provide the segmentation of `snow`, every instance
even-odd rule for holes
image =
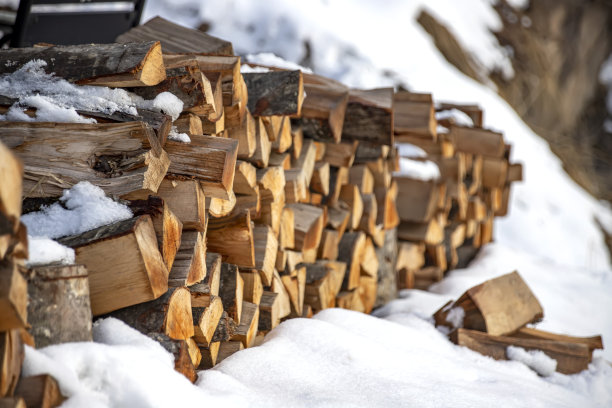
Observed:
[[[451,324],[453,329],[459,328],[463,327],[463,320],[465,316],[465,312],[463,308],[461,307],[455,307],[450,310],[448,314],[447,313],[446,321]]]
[[[51,239],[44,237],[36,237],[28,236],[28,245],[29,257],[27,261],[27,266],[43,265],[52,263],[73,264],[75,263],[75,253],[73,249],[62,245]]]
[[[424,158],[428,155],[423,149],[417,146],[407,143],[396,143],[395,145],[398,149],[399,156],[407,158]]]
[[[257,66],[253,66],[253,67],[247,64],[242,64],[241,67],[241,72],[242,74],[247,73],[265,73],[270,72],[270,69],[265,67]]]
[[[474,125],[473,120],[465,113],[457,109],[453,108],[448,110],[441,111],[436,113],[436,119],[439,120],[446,119],[450,119],[454,120],[454,123],[460,126],[470,126],[470,127]]]
[[[133,97],[140,107],[164,113],[171,116],[173,121],[177,120],[183,110],[183,102],[176,96],[170,92],[162,92],[155,97],[152,101],[147,101],[139,97],[133,96]]]
[[[557,361],[554,359],[549,357],[543,352],[539,350],[526,350],[520,347],[508,346],[506,352],[507,358],[514,361],[518,361],[529,367],[542,376],[550,376],[555,372],[557,365]]]
[[[188,134],[184,133],[179,133],[176,126],[172,126],[170,131],[168,135],[168,139],[181,142],[184,143],[189,143],[192,141],[191,140]]]
[[[39,211],[26,214],[22,216],[22,221],[27,227],[29,235],[37,237],[59,238],[65,236],[78,234],[105,225],[131,218],[133,215],[130,209],[125,205],[118,203],[107,197],[102,189],[85,181],[75,185],[70,189],[64,191],[59,203],[44,207]]]
[[[312,73],[312,70],[295,63],[285,60],[277,56],[272,53],[259,53],[257,54],[248,54],[246,57],[246,61],[250,63],[264,65],[292,70],[300,70],[306,73]],[[253,72],[268,72],[266,71],[250,71]],[[246,65],[241,65],[241,73],[244,66]],[[262,68],[264,67],[256,67],[260,69]]]
[[[399,164],[400,170],[392,174],[395,176],[401,176],[424,181],[435,180],[440,178],[440,172],[438,166],[434,162],[427,160],[423,161],[410,159],[403,157],[399,157]]]

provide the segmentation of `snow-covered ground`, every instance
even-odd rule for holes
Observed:
[[[506,139],[513,144],[512,159],[524,163],[525,182],[514,184],[509,217],[496,222],[495,243],[487,246],[469,268],[450,273],[448,278],[426,291],[404,290],[399,299],[378,310],[375,317],[342,310],[327,310],[310,319],[293,319],[282,324],[268,335],[263,345],[237,353],[213,369],[202,373],[195,387],[173,371],[170,357],[156,344],[114,320],[106,320],[95,326],[95,344],[71,344],[26,351],[26,374],[50,372],[57,377],[64,392],[72,396],[65,406],[157,406],[206,405],[274,407],[289,406],[494,406],[612,406],[612,368],[606,360],[612,360],[612,275],[609,256],[594,218],[611,227],[612,212],[571,181],[546,143],[528,128],[495,91],[466,78],[444,60],[414,19],[423,6],[451,27],[487,68],[500,65],[511,76],[505,55],[485,29],[499,24],[488,0],[389,1],[341,0],[290,1],[204,0],[148,0],[143,21],[157,14],[186,25],[197,26],[202,20],[213,21],[211,33],[233,42],[236,51],[245,55],[268,51],[297,63],[308,63],[316,71],[357,87],[378,87],[401,83],[415,91],[432,92],[436,100],[479,104],[485,108],[485,125],[504,132]],[[606,350],[598,352],[589,370],[574,376],[556,374],[542,378],[520,361],[498,362],[452,344],[427,320],[434,310],[472,285],[517,269],[543,305],[545,317],[539,327],[567,334],[582,335],[603,334]],[[305,40],[311,44],[310,59],[305,58]],[[517,351],[517,358],[527,360]]]

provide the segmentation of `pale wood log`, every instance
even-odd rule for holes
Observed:
[[[234,320],[238,325],[240,322],[240,318],[242,311],[243,293],[244,285],[237,266],[232,264],[222,263],[221,273],[219,295],[223,303],[223,310],[228,313],[228,316]]]
[[[245,161],[238,160],[236,163],[234,183],[233,186],[234,193],[238,194],[251,195],[259,193],[255,191],[257,187],[257,170],[254,166],[249,163]]]
[[[0,59],[13,62],[9,64],[3,64],[0,68],[0,75],[12,73],[31,60],[44,60],[47,64],[45,70],[69,81],[81,85],[91,85],[115,87],[150,86],[158,84],[165,79],[165,72],[160,41],[148,41],[135,43],[117,44],[103,44],[40,46],[29,48],[11,48],[0,51]]]
[[[360,279],[360,284],[356,291],[357,291],[363,307],[362,312],[367,314],[371,313],[375,305],[377,300],[377,296],[378,286],[377,278],[369,276],[362,276]]]
[[[398,253],[396,267],[397,270],[405,269],[412,271],[417,270],[424,266],[425,262],[425,245],[422,243],[415,243],[403,241],[398,241]]]
[[[3,181],[0,184],[0,261],[6,254],[11,241],[10,236],[17,232],[22,208],[22,189],[23,165],[19,159],[0,141],[0,179]]]
[[[339,199],[344,202],[349,206],[351,213],[349,224],[349,229],[358,229],[360,221],[363,214],[363,203],[359,189],[355,186],[351,184],[344,184],[341,188]]]
[[[213,295],[209,304],[207,307],[192,307],[192,317],[194,325],[194,336],[193,338],[198,344],[209,347],[224,310],[221,298]]]
[[[271,291],[278,294],[277,298],[276,303],[278,310],[277,318],[281,319],[291,314],[291,302],[290,297],[280,276],[277,271],[274,271],[272,282],[270,286]]]
[[[335,167],[331,166],[330,169],[330,194],[325,198],[328,205],[333,205],[337,204],[340,194],[341,189],[343,185],[348,183],[349,169],[346,167]]]
[[[75,249],[77,263],[85,265],[89,273],[89,281],[92,312],[96,315],[107,313],[117,309],[158,298],[168,290],[168,271],[157,246],[155,233],[150,216],[145,215],[98,228],[81,234],[62,238],[58,242]]]
[[[382,224],[383,228],[387,230],[397,227],[401,221],[398,212],[397,199],[399,191],[398,184],[396,181],[392,181],[390,188],[378,187],[374,189],[374,193],[376,196],[378,211],[376,222],[378,224]]]
[[[27,326],[27,309],[28,301],[27,282],[18,270],[17,264],[5,260],[0,262],[0,331],[4,331],[12,329],[23,328]]]
[[[50,345],[72,342],[85,341],[92,341],[92,315],[90,303],[88,276],[86,268],[81,265],[51,265],[33,267],[27,270],[28,290],[29,299],[28,308],[28,322],[31,327],[29,332],[34,338],[36,346],[40,348]]]
[[[21,378],[15,391],[15,395],[21,397],[28,407],[52,408],[60,406],[64,402],[65,398],[61,393],[59,386],[54,378],[47,374],[39,375]]]
[[[278,242],[271,227],[263,225],[253,228],[253,238],[255,253],[255,267],[261,275],[264,285],[268,286],[271,284],[275,269],[275,264],[278,247]]]
[[[185,376],[190,382],[194,383],[197,379],[197,375],[191,358],[187,341],[182,339],[179,340],[173,339],[162,333],[148,333],[147,336],[156,341],[168,352],[174,357],[174,370]]]
[[[24,348],[18,329],[13,329],[0,332],[0,398],[13,395],[15,389],[19,380],[25,355]]]
[[[255,149],[253,155],[245,159],[254,164],[260,168],[264,168],[268,166],[270,156],[272,147],[264,124],[262,118],[255,118]]]
[[[363,249],[362,255],[359,261],[360,271],[360,276],[369,276],[373,278],[377,278],[378,274],[379,264],[374,245],[370,237],[366,237],[366,240]]]
[[[272,128],[268,130],[268,134],[271,139],[273,152],[280,153],[285,152],[291,148],[293,143],[294,137],[291,128],[291,122],[289,116],[271,116],[268,121],[264,117],[264,124]]]
[[[441,270],[444,271],[448,269],[448,263],[449,261],[447,257],[446,247],[443,243],[438,245],[426,245],[426,263],[430,266],[435,266]]]
[[[508,171],[509,167],[507,159],[499,159],[487,157],[483,157],[482,178],[482,186],[486,188],[500,188],[504,186],[508,177]]]
[[[384,242],[382,246],[375,248],[379,264],[378,271],[376,289],[376,299],[373,307],[380,307],[398,297],[397,290],[397,277],[396,272],[397,250],[397,229],[384,230]],[[368,285],[367,281],[364,285]]]
[[[424,242],[428,244],[435,245],[441,243],[444,237],[443,229],[435,218],[425,223],[401,222],[398,227],[398,237],[403,240],[414,242]]]
[[[295,249],[301,251],[318,248],[325,222],[324,217],[324,211],[320,208],[305,204],[289,204],[288,206],[293,210],[295,215],[294,219],[295,223],[294,225]]]
[[[214,135],[226,134],[225,111],[224,109],[220,117],[216,120],[211,120],[205,116],[200,116],[203,134]],[[228,137],[227,135],[222,137]],[[240,145],[239,148],[240,151]]]
[[[393,104],[395,141],[404,141],[403,135],[409,135],[431,140],[435,141],[437,137],[437,123],[431,94],[421,94],[404,91],[400,91],[395,94]]]
[[[287,250],[285,252],[287,259],[285,271],[288,273],[292,276],[296,276],[297,271],[299,264],[303,263],[304,261],[302,252]]]
[[[253,303],[258,305],[264,290],[263,287],[261,276],[260,274],[254,271],[241,271],[240,274],[244,284],[243,293],[243,300],[249,302]]]
[[[203,232],[207,223],[207,214],[205,204],[205,197],[199,182],[195,180],[172,180],[166,177],[162,182],[158,190],[157,195],[161,197],[172,212],[173,212],[183,225],[183,229],[188,230],[194,229]]]
[[[237,157],[243,160],[250,158],[254,155],[256,148],[256,121],[247,110],[247,112],[238,126],[228,128],[228,135],[230,138],[238,141],[238,146]]]
[[[323,85],[308,84],[304,83],[304,89],[307,95],[303,102],[300,122],[305,136],[311,138],[318,140],[340,142],[346,108],[349,96],[347,90],[343,89],[333,89]]]
[[[255,268],[255,260],[253,234],[250,214],[248,211],[237,214],[233,214],[227,217],[219,218],[211,217],[208,224],[207,241],[207,247],[212,251],[221,254],[225,262],[232,263],[244,268]]]
[[[317,258],[322,259],[332,260],[336,260],[338,256],[338,247],[340,240],[340,236],[339,231],[327,228],[323,230],[321,241],[318,250],[317,254]]]
[[[315,163],[314,170],[310,185],[311,190],[326,196],[329,194],[330,180],[330,170],[329,163],[321,161]]]
[[[295,224],[295,213],[291,207],[284,207],[282,211],[280,224],[279,228],[279,232],[278,245],[279,249],[293,248],[295,245],[295,232],[293,227]]]
[[[0,122],[0,140],[8,146],[24,163],[24,172],[23,195],[27,197],[41,197],[60,196],[64,190],[83,180],[89,181],[103,189],[107,194],[125,196],[131,193],[142,191],[144,195],[156,192],[169,166],[169,159],[152,129],[142,122],[95,124],[28,122]],[[76,145],[73,140],[80,140]]]
[[[393,103],[394,95],[393,88],[377,88],[379,89],[362,90],[350,89],[342,135],[342,140],[353,140],[366,141],[384,145],[393,146]]]
[[[289,115],[300,116],[304,94],[302,74],[300,70],[295,71],[273,71],[262,73],[247,73],[243,74],[244,79],[248,92],[248,109],[255,116]]]
[[[303,146],[304,138],[303,131],[301,127],[297,127],[296,129],[292,130],[291,134],[292,138],[292,144],[291,142],[292,152],[292,156],[295,160],[300,156],[302,147]],[[317,156],[317,160],[321,160],[321,157]],[[319,145],[315,141],[315,146]],[[291,126],[291,122],[289,125]],[[317,150],[318,153],[318,147]]]
[[[389,188],[392,180],[392,173],[391,168],[389,161],[378,159],[379,160],[367,162],[366,164],[368,168],[371,172],[374,178],[374,188],[381,187]]]
[[[337,231],[338,231],[338,238],[340,239],[344,233],[344,232],[351,221],[351,212],[347,205],[344,209],[339,205],[337,206],[328,206],[328,213],[327,226]]]
[[[243,301],[241,320],[240,324],[232,337],[232,341],[237,341],[241,342],[244,348],[252,347],[257,333],[259,318],[259,308],[258,304],[252,303],[247,301]]]
[[[376,221],[377,219],[378,210],[376,196],[373,194],[362,194],[363,211],[362,216],[359,222],[358,228],[370,235],[374,239],[378,246],[382,245],[379,239],[380,233],[378,232],[382,229],[382,225],[378,226]]]
[[[217,364],[221,362],[235,353],[244,349],[244,344],[240,341],[230,341],[226,342],[221,342],[217,358]]]
[[[340,240],[338,252],[338,260],[346,264],[346,272],[342,286],[343,290],[352,290],[359,286],[360,270],[360,265],[363,255],[366,241],[366,237],[364,233],[360,231],[356,232],[348,232],[343,235],[341,240]]]
[[[157,16],[148,21],[144,24],[133,28],[117,37],[116,41],[120,43],[129,42],[138,42],[151,40],[155,39],[161,42],[164,53],[179,53],[183,52],[200,53],[208,53],[218,55],[233,55],[233,48],[230,42],[214,37],[201,31],[189,28],[176,24]]]
[[[281,272],[283,274],[286,268],[287,259],[287,255],[286,250],[280,249],[277,252],[276,260],[275,262],[275,266],[276,270]]]
[[[536,339],[527,339],[493,335],[463,328],[459,328],[451,334],[450,338],[455,344],[467,347],[482,354],[493,358],[497,360],[507,360],[507,348],[510,346],[520,347],[527,350],[539,350],[557,362],[556,371],[565,374],[575,374],[588,368],[589,363],[591,360],[591,353],[586,345],[560,341]]]
[[[237,155],[237,141],[230,139],[206,136],[191,136],[191,143],[187,144],[179,142],[168,141],[166,146],[171,162],[168,172],[177,178],[190,178],[198,180],[206,196],[229,199],[229,193],[232,189]]]
[[[258,219],[261,215],[261,203],[259,191],[259,187],[256,185],[254,195],[236,195],[236,200],[234,207],[232,208],[232,212],[237,213],[249,211],[253,219]]]
[[[202,356],[202,360],[198,369],[201,370],[208,369],[214,367],[217,361],[217,358],[221,342],[217,341],[212,343],[209,347],[200,347],[200,351]]]
[[[483,155],[496,158],[504,157],[505,147],[502,134],[487,129],[471,128],[456,126],[450,127],[450,136],[454,142],[457,151]]]
[[[306,270],[306,279],[304,300],[305,306],[308,305],[316,312],[326,308],[334,307],[336,296],[340,291],[346,270],[346,264],[342,262],[330,261],[318,261],[313,264],[305,264]]]
[[[206,243],[205,232],[193,231],[183,231],[181,238],[181,245],[176,255],[174,263],[169,273],[168,282],[168,286],[174,287],[191,286],[203,280],[207,273],[206,266]]]
[[[289,204],[307,201],[308,183],[305,173],[301,169],[293,168],[285,171],[285,200]]]
[[[189,356],[194,368],[199,366],[201,362],[202,356],[202,355],[196,342],[194,338],[190,338],[186,340],[185,340],[187,347]]]
[[[356,151],[359,142],[354,141],[352,142],[326,143],[325,153],[322,160],[328,162],[331,166],[340,167],[351,167],[354,161]]]
[[[260,188],[261,199],[265,202],[270,201],[283,201],[286,181],[285,176],[285,170],[281,167],[269,167],[265,169],[257,169],[257,182]]]
[[[533,328],[524,327],[509,336],[511,337],[530,339],[538,339],[564,342],[578,344],[583,344],[587,346],[592,354],[593,349],[604,349],[601,335],[589,337],[579,337],[557,334]]]
[[[368,194],[373,192],[374,188],[374,178],[371,172],[365,164],[357,164],[359,165],[352,166],[349,171],[349,183],[357,186],[362,194]]]
[[[228,199],[223,199],[215,197],[206,197],[205,201],[206,203],[206,208],[209,214],[213,216],[218,218],[227,216],[233,212],[236,208],[237,198],[233,191],[234,190],[228,190]]]
[[[307,185],[309,185],[314,171],[316,155],[316,148],[312,140],[305,140],[299,157],[292,162],[292,167],[300,170],[303,174]]]
[[[178,119],[173,122],[173,125],[176,126],[178,133],[186,133],[190,135],[203,135],[202,121],[199,116],[193,113],[186,112],[180,115]]]

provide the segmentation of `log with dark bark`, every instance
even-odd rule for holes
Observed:
[[[187,379],[193,383],[197,380],[197,375],[195,368],[189,354],[189,350],[187,342],[184,340],[179,340],[173,339],[162,333],[147,333],[148,337],[156,341],[167,351],[174,357],[174,370],[184,375]]]
[[[31,60],[41,60],[46,62],[45,71],[52,73],[69,81],[82,85],[94,85],[116,87],[148,86],[155,85],[165,79],[165,71],[162,56],[161,44],[157,41],[135,43],[113,44],[61,45],[48,47],[14,48],[0,50],[0,59],[13,62],[9,64],[3,64],[0,68],[0,75],[14,72]]]
[[[23,398],[26,405],[29,407],[54,408],[59,406],[64,402],[65,398],[61,393],[59,386],[54,378],[46,373],[39,375],[21,378],[15,391],[15,395]]]
[[[294,115],[300,115],[303,98],[303,83],[301,71],[297,70],[295,71],[273,71],[262,73],[244,73],[243,75],[248,91],[248,108],[253,116]]]
[[[239,324],[242,311],[243,291],[244,285],[237,266],[232,264],[222,263],[221,272],[219,294],[223,303],[223,308],[234,321]]]
[[[393,146],[393,88],[378,88],[380,89],[362,90],[350,90],[349,96],[342,133],[342,140],[358,140],[382,145]]]
[[[224,311],[220,319],[212,339],[212,343],[229,341],[236,331],[237,325],[233,319],[229,317],[228,313]]]
[[[207,273],[206,266],[206,240],[205,235],[198,231],[183,231],[181,239],[181,246],[178,251],[172,268],[169,273],[168,285],[172,287],[191,286],[203,280]]]
[[[92,315],[90,302],[88,276],[87,269],[81,265],[51,265],[30,267],[27,272],[29,302],[28,307],[28,322],[31,327],[29,331],[34,338],[36,346],[40,348],[51,345],[69,342],[92,341]]]
[[[316,140],[339,142],[341,138],[342,131],[347,103],[349,97],[348,90],[342,89],[332,89],[324,85],[306,84],[304,86],[307,95],[304,99],[302,107],[301,119],[295,121],[302,126],[304,136],[312,138]]]

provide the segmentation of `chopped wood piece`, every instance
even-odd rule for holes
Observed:
[[[202,122],[199,116],[195,114],[187,112],[182,114],[178,119],[174,121],[173,125],[176,126],[178,133],[186,133],[190,135],[203,135]]]
[[[340,236],[339,231],[327,228],[323,230],[321,241],[318,250],[317,254],[317,258],[331,260],[336,260],[338,255],[338,247],[340,240]]]
[[[207,246],[209,250],[221,254],[225,262],[232,263],[244,268],[255,268],[255,256],[251,218],[250,213],[247,211],[237,214],[233,214],[227,217],[219,218],[210,217],[207,234]]]
[[[227,200],[232,189],[237,155],[237,142],[231,139],[207,136],[197,136],[193,135],[189,144],[169,140],[165,146],[171,161],[168,172],[177,178],[192,178],[198,180],[206,196],[221,198]]]
[[[380,234],[381,227],[376,224],[378,210],[377,205],[376,196],[373,194],[362,194],[363,212],[358,227],[361,230],[369,234],[375,241],[379,247],[382,243],[379,238]]]
[[[357,302],[354,310],[358,310],[364,312],[362,313],[370,314],[377,300],[377,293],[378,285],[377,278],[369,276],[362,276],[360,280],[360,285],[357,290],[361,302]],[[362,306],[363,310],[359,308]]]
[[[587,346],[591,352],[595,349],[603,349],[602,336],[584,337],[577,337],[557,334],[533,328],[523,327],[511,335],[511,337],[530,339],[538,339],[556,341],[579,344],[583,344]]]
[[[219,350],[221,343],[218,341],[213,343],[208,347],[200,347],[200,351],[202,356],[202,358],[199,368],[200,370],[212,368],[216,363]]]
[[[194,326],[194,340],[199,344],[205,346],[210,346],[211,342],[224,310],[221,298],[213,295],[209,304],[207,307],[192,307],[192,315]]]
[[[8,146],[24,162],[24,172],[23,195],[27,197],[43,197],[60,196],[64,190],[81,181],[89,181],[103,189],[109,195],[125,196],[131,193],[143,191],[143,197],[156,192],[169,166],[169,159],[152,129],[142,122],[92,124],[38,122],[0,122],[0,140]],[[79,144],[73,144],[74,140],[79,140]]]
[[[288,204],[306,201],[308,193],[308,181],[304,172],[300,169],[293,169],[285,170],[285,199]]]
[[[298,169],[303,173],[306,184],[309,185],[314,171],[316,155],[316,148],[312,140],[305,140],[302,148],[301,153],[298,158],[293,161],[292,166],[293,168]]]
[[[532,292],[516,271],[490,280],[469,289],[456,302],[450,302],[435,313],[434,317],[437,325],[449,325],[447,318],[449,312],[458,306],[464,310],[463,327],[487,332],[492,335],[505,335],[513,332],[528,323],[536,322],[542,319],[543,315],[542,307]]]
[[[325,153],[322,159],[322,161],[328,162],[331,166],[340,167],[351,167],[353,163],[358,144],[357,140],[352,142],[330,143],[326,143]]]
[[[290,274],[291,276],[295,276],[298,265],[304,262],[303,256],[302,252],[293,251],[289,250],[286,250],[285,253],[287,257],[286,268],[286,272]]]
[[[295,245],[295,233],[294,229],[295,221],[295,213],[291,207],[285,207],[282,211],[280,224],[279,227],[279,234],[278,245],[279,249],[293,248]]]
[[[23,398],[26,405],[30,407],[52,408],[60,406],[64,401],[65,399],[62,395],[56,380],[48,374],[39,375],[21,378],[15,391],[15,395]]]
[[[256,121],[247,110],[243,119],[239,124],[239,126],[228,128],[228,135],[230,138],[238,141],[238,146],[237,157],[242,160],[246,160],[250,158],[254,155],[256,148]]]
[[[306,270],[306,280],[304,300],[305,306],[310,306],[314,311],[318,311],[335,306],[335,299],[341,288],[346,269],[346,264],[342,262],[330,261],[318,261],[313,264],[305,264]]]
[[[168,285],[173,287],[190,286],[202,281],[206,275],[206,240],[205,235],[198,231],[184,231],[182,234],[181,245],[177,254],[172,268],[169,274]]]
[[[322,85],[304,83],[304,89],[307,94],[303,102],[300,122],[305,136],[316,140],[340,142],[346,108],[349,95],[347,90],[343,89],[335,89]]]
[[[270,286],[271,291],[278,294],[276,302],[278,309],[278,318],[281,319],[287,316],[291,313],[291,302],[290,297],[282,280],[280,276],[277,271],[274,271],[272,282]]]
[[[253,230],[253,239],[255,251],[255,267],[260,272],[264,286],[268,286],[271,284],[273,275],[278,247],[278,242],[270,226],[256,226]]]
[[[154,229],[150,216],[144,215],[91,230],[81,234],[62,238],[58,242],[75,249],[77,263],[85,265],[89,273],[89,283],[92,312],[95,316],[125,307],[157,298],[167,291],[168,271],[158,250]]]
[[[221,362],[225,359],[229,357],[233,354],[239,351],[244,349],[243,343],[240,341],[230,341],[226,342],[221,342],[217,358],[217,364]]]
[[[373,192],[374,188],[374,180],[373,176],[371,172],[365,164],[357,164],[359,165],[352,166],[349,171],[349,183],[357,186],[362,194],[368,194]]]
[[[508,172],[507,182],[523,181],[523,167],[521,163],[513,163],[509,165]]]
[[[138,114],[134,115],[125,113],[118,111],[109,114],[102,112],[97,112],[78,110],[77,111],[80,115],[96,119],[98,123],[104,123],[143,122],[150,126],[155,132],[162,146],[166,143],[167,137],[172,126],[172,117],[163,113],[146,109],[136,108]]]
[[[360,260],[360,270],[362,276],[368,276],[376,278],[378,274],[379,264],[374,245],[370,237],[367,237],[364,246],[362,256]]]
[[[9,240],[7,239],[6,244],[2,244],[2,239],[3,233],[9,235],[18,231],[17,230],[22,209],[22,189],[23,165],[13,152],[12,152],[0,141],[0,179],[3,181],[0,184],[0,215],[4,220],[0,219],[0,259],[2,259],[7,251]]]
[[[194,367],[198,367],[200,364],[202,357],[201,353],[197,344],[194,339],[195,338],[190,338],[186,340],[185,341],[187,345],[189,355],[192,363]]]
[[[232,337],[232,340],[241,342],[244,348],[252,347],[257,333],[259,318],[259,306],[254,303],[243,301],[241,320],[240,324],[236,329],[235,333]]]
[[[236,163],[235,175],[233,187],[234,193],[239,194],[249,195],[253,195],[259,193],[256,191],[257,185],[257,170],[254,166],[247,162],[238,160]]]
[[[201,31],[189,28],[176,24],[157,16],[148,21],[144,24],[133,28],[117,37],[116,41],[120,43],[136,41],[137,42],[151,40],[155,39],[161,42],[164,53],[206,53],[218,55],[233,55],[233,48],[230,42],[211,36]]]
[[[224,199],[213,197],[207,197],[205,201],[206,203],[206,208],[211,216],[219,218],[227,216],[233,212],[236,207],[237,202],[237,198],[232,189],[228,193],[229,196],[228,199]]]
[[[175,340],[186,340],[194,335],[194,325],[192,317],[192,308],[190,291],[184,287],[179,288],[170,288],[167,293],[155,300],[139,304],[112,312],[110,316],[117,318],[144,334],[153,333],[162,333]]]
[[[396,266],[397,270],[406,269],[412,271],[419,270],[425,263],[425,259],[424,255],[425,251],[425,245],[422,243],[414,243],[403,241],[398,241],[398,252]]]
[[[0,331],[4,331],[12,329],[23,328],[27,326],[27,309],[28,301],[27,282],[18,270],[17,264],[6,261],[0,261]]]
[[[159,83],[165,79],[165,72],[160,42],[156,41],[121,44],[96,44],[76,45],[38,46],[30,48],[8,48],[0,51],[0,58],[5,61],[12,61],[12,64],[3,64],[0,68],[0,75],[14,72],[28,62],[32,60],[42,60],[46,62],[45,71],[56,75],[69,81],[81,85],[93,85],[115,87],[151,86]]]
[[[260,313],[259,314],[258,331],[269,331],[278,325],[280,320],[279,313],[278,293],[264,291],[260,300],[259,309]]]
[[[362,90],[350,90],[342,134],[342,140],[361,140],[379,144],[393,146],[393,103],[394,95],[393,88],[378,88],[380,89]]]
[[[318,248],[320,242],[322,231],[324,227],[324,213],[322,209],[317,207],[305,204],[292,204],[288,205],[294,212],[295,216],[294,221],[295,221],[294,228],[295,245],[294,249],[302,251],[314,249]]]
[[[156,341],[168,352],[174,357],[174,369],[186,377],[190,381],[193,383],[197,380],[197,375],[190,355],[188,343],[184,340],[178,340],[172,339],[166,335],[161,333],[148,333],[147,336]]]
[[[0,398],[12,395],[16,387],[19,380],[24,359],[24,347],[18,329],[13,329],[6,331],[0,332]]]
[[[314,170],[310,185],[311,190],[326,196],[329,194],[330,176],[330,170],[329,163],[321,161],[315,164]]]
[[[222,263],[219,294],[223,303],[223,308],[234,321],[238,324],[240,323],[240,316],[242,312],[242,307],[244,283],[239,273],[238,267],[235,265],[224,263]]]
[[[591,361],[591,354],[588,347],[584,344],[578,344],[560,341],[537,339],[527,339],[503,336],[499,336],[468,329],[460,328],[452,333],[450,337],[455,344],[467,347],[482,354],[498,360],[504,360],[508,359],[507,350],[509,346],[520,347],[527,350],[539,350],[557,362],[556,371],[566,374],[574,374],[586,369]]]
[[[360,269],[361,258],[362,259],[366,242],[366,235],[360,231],[358,232],[348,232],[343,235],[341,240],[340,240],[338,252],[338,260],[345,263],[347,268],[342,286],[343,290],[351,290],[357,288],[359,285]]]
[[[351,217],[348,225],[350,229],[357,229],[363,214],[363,203],[359,189],[355,186],[351,184],[344,184],[341,189],[339,199],[347,204],[350,209],[351,213]]]
[[[444,236],[444,232],[439,223],[434,218],[428,222],[423,223],[405,222],[401,222],[398,227],[398,238],[404,240],[414,242],[424,242],[428,244],[435,245],[440,244],[443,240]]]
[[[0,408],[27,408],[26,404],[23,398],[19,397],[6,397],[4,398],[0,398]]]
[[[87,269],[81,265],[51,265],[33,267],[27,270],[28,290],[29,299],[28,308],[28,322],[31,327],[29,331],[34,338],[36,346],[40,348],[61,343],[85,341],[92,341],[92,314],[91,310]]]
[[[483,155],[498,158],[504,157],[505,146],[502,134],[489,130],[485,129],[461,127],[453,125],[450,129],[450,136],[454,143],[457,151]]]
[[[291,122],[289,116],[272,116],[262,118],[267,129],[268,135],[272,143],[273,152],[280,153],[286,152],[292,145],[294,137],[293,137],[291,129]],[[293,157],[300,157],[297,155]]]
[[[397,207],[398,185],[396,181],[393,180],[389,188],[382,187],[378,187],[373,190],[376,196],[378,212],[376,222],[378,224],[382,224],[383,228],[386,230],[392,229],[398,226],[401,221],[399,216]]]
[[[437,125],[433,103],[431,94],[420,94],[403,91],[395,93],[393,103],[394,117],[394,131],[396,136],[395,140],[401,142],[407,141],[403,135],[414,136],[435,141],[437,137]]]
[[[343,235],[345,230],[349,224],[351,220],[351,211],[347,209],[342,208],[339,206],[331,207],[331,205],[328,209],[328,214],[327,225],[338,232],[339,238]]]
[[[386,159],[389,155],[391,147],[386,145],[381,145],[364,141],[360,141],[355,154],[355,158],[354,162],[360,164],[370,161],[376,160],[380,158]]]
[[[252,303],[259,304],[261,297],[263,293],[263,286],[261,276],[259,273],[251,271],[241,271],[240,275],[243,280],[244,285],[243,294],[243,300]]]
[[[237,326],[236,322],[230,317],[226,311],[224,311],[220,319],[216,330],[212,340],[213,343],[221,341],[222,342],[229,341],[234,334],[236,330]]]
[[[400,176],[393,178],[398,186],[398,196],[396,200],[399,216],[402,221],[423,222],[429,221],[432,217],[437,207],[439,196],[439,185],[434,181],[423,181]]]
[[[340,192],[343,185],[348,183],[348,179],[349,169],[346,167],[330,167],[330,194],[326,198],[328,205],[336,205],[339,198]]]
[[[183,230],[189,230],[193,229],[204,232],[207,224],[207,214],[205,204],[205,197],[198,181],[194,180],[173,180],[165,178],[162,182],[158,190],[157,195],[161,197],[170,209],[183,225]]]
[[[506,183],[509,168],[507,160],[487,157],[483,157],[482,170],[482,186],[488,188],[502,188]]]
[[[302,75],[300,70],[295,71],[272,71],[261,73],[247,73],[243,74],[244,79],[248,92],[248,109],[255,116],[289,115],[300,116],[304,93]]]

